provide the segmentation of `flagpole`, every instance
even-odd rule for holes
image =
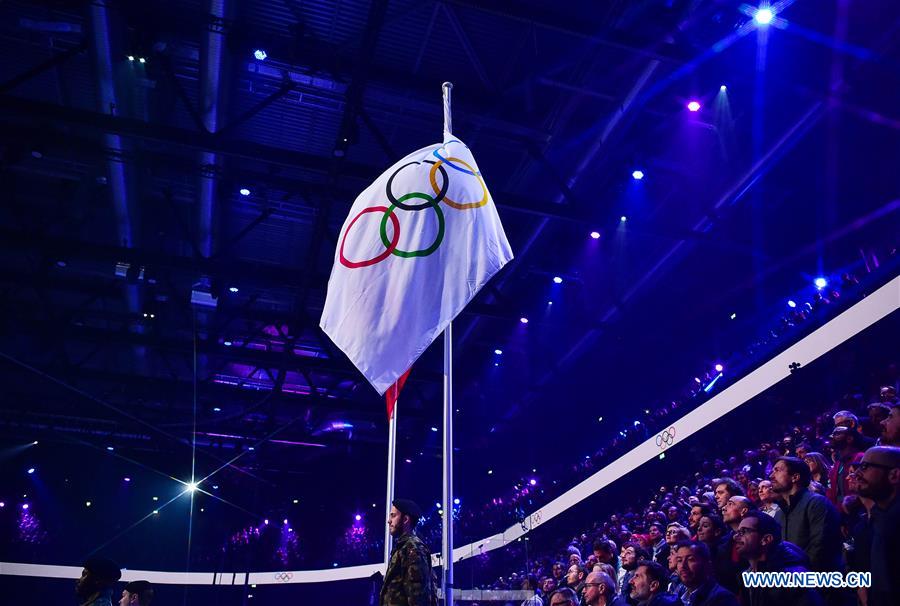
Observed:
[[[396,463],[396,442],[397,410],[399,401],[395,401],[389,421],[388,451],[387,470],[386,505],[386,519],[389,519],[394,495],[394,487]],[[384,553],[385,573],[389,563],[392,547],[392,543],[389,525],[385,524],[384,547]]]
[[[443,423],[443,511],[442,538],[442,561],[443,565],[442,586],[445,606],[452,606],[453,600],[453,458],[452,415],[453,411],[452,394],[452,322],[447,325],[444,334],[444,400]],[[442,84],[443,96],[444,134],[449,136],[452,132],[450,100],[452,83],[446,82]]]

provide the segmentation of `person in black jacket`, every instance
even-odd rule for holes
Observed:
[[[638,606],[674,606],[676,602],[676,597],[667,593],[668,577],[667,570],[655,561],[647,561],[640,564],[636,570],[630,582],[630,596]]]
[[[800,548],[781,539],[782,529],[776,520],[766,514],[759,512],[750,512],[741,520],[735,539],[739,555],[750,563],[746,572],[808,572],[808,558]],[[744,582],[741,589],[741,602],[743,606],[819,606],[823,604],[822,596],[814,589],[796,588],[751,587]]]
[[[679,578],[685,587],[685,591],[681,598],[682,603],[686,606],[739,606],[736,597],[715,581],[710,553],[708,548],[704,543],[693,541],[679,546],[676,557],[676,566],[679,574]]]
[[[897,606],[900,602],[900,536],[900,448],[887,446],[877,446],[867,450],[855,472],[859,495],[872,499],[873,505],[867,523],[858,530],[854,542],[860,553],[858,559],[859,569],[871,571],[873,585],[867,590],[868,606]]]
[[[775,518],[782,527],[782,539],[790,542],[801,548],[809,558],[811,570],[822,572],[843,571],[842,552],[842,540],[840,532],[840,514],[831,502],[826,498],[807,490],[811,480],[810,468],[801,460],[793,457],[779,457],[771,473],[772,488],[783,500],[779,505],[780,511],[776,513]]]

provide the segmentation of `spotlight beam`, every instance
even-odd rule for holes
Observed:
[[[128,527],[116,534],[105,542],[83,556],[81,560],[87,559],[90,556],[98,552],[120,538],[125,534],[129,532],[148,519],[156,515],[154,511],[161,511],[166,507],[181,497],[185,493],[180,493],[168,501],[161,505],[157,506],[149,513],[136,521]]]
[[[183,438],[168,432],[120,408],[43,371],[20,360],[0,350],[0,359],[4,359],[49,381],[80,396],[129,419],[143,426],[180,444],[189,446]],[[265,482],[265,480],[235,465],[234,469],[259,481]],[[205,455],[219,462],[223,462],[223,459],[207,451],[203,451]]]

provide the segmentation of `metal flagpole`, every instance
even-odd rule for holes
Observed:
[[[453,454],[452,421],[453,406],[452,399],[452,322],[444,330],[444,400],[443,423],[443,494],[442,559],[443,566],[442,585],[445,606],[451,606],[453,602]],[[452,83],[446,82],[442,84],[443,96],[444,134],[449,135],[452,131],[450,100]]]
[[[389,421],[388,452],[387,469],[386,512],[386,519],[389,519],[391,509],[394,496],[394,487],[396,463],[396,440],[397,412],[399,401],[395,401]],[[384,553],[385,573],[390,559],[392,544],[389,525],[385,523]],[[392,386],[391,390],[397,387]]]

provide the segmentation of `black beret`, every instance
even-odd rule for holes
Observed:
[[[144,580],[138,580],[127,583],[124,588],[129,593],[141,596],[147,591],[151,589],[151,585],[148,581]]]
[[[84,564],[84,568],[97,578],[106,581],[118,581],[121,577],[121,571],[118,564],[107,558],[99,556],[91,556]]]
[[[417,524],[422,515],[421,508],[413,501],[408,499],[398,498],[393,500],[392,505],[403,514],[408,515],[412,520],[414,525]]]

